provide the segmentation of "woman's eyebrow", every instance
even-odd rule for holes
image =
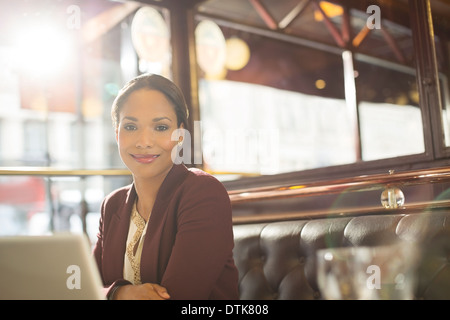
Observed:
[[[156,122],[157,122],[165,119],[171,121],[173,120],[168,117],[162,116],[164,117],[159,117],[155,118],[151,121]],[[138,119],[135,117],[129,116],[125,116],[124,119],[136,122],[138,122]]]
[[[134,117],[128,116],[124,117],[124,119],[125,119],[136,122],[138,121],[138,119]]]
[[[166,119],[170,121],[172,121],[170,118],[166,117],[156,117],[158,118],[154,118],[153,121],[154,122],[156,122]]]

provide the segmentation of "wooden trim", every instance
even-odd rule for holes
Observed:
[[[382,189],[388,186],[398,186],[398,187],[433,183],[438,182],[450,182],[450,167],[439,168],[426,170],[417,170],[398,173],[394,172],[387,174],[379,174],[367,176],[362,176],[326,181],[294,184],[244,189],[229,191],[230,199],[233,204],[255,201],[279,199],[295,197],[314,196],[340,193],[350,189],[353,191],[365,191]]]
[[[441,96],[439,86],[439,77],[438,73],[432,20],[429,0],[409,0],[411,27],[413,34],[413,39],[416,56],[416,61],[417,81],[420,99],[420,105],[423,112],[425,139],[425,147],[431,146],[434,151],[434,157],[439,158],[445,156],[444,148],[444,137],[441,118]]]
[[[188,120],[190,128],[186,128],[191,132],[191,141],[196,143],[191,144],[191,163],[194,163],[195,151],[194,145],[199,145],[201,142],[201,137],[197,137],[195,133],[194,126],[195,121],[200,120],[200,112],[198,92],[199,92],[198,85],[197,65],[195,35],[195,23],[194,14],[195,10],[189,7],[184,7],[179,4],[169,8],[170,12],[171,39],[172,49],[172,69],[174,82],[179,86],[185,97],[189,112],[189,116]]]
[[[329,210],[307,211],[301,211],[282,213],[265,214],[246,216],[237,216],[233,217],[233,224],[236,225],[256,223],[266,223],[298,220],[302,219],[305,220],[309,220],[323,218],[353,217],[357,216],[372,215],[401,214],[405,215],[410,214],[419,214],[427,211],[450,210],[450,200],[446,200],[444,201],[419,203],[396,209],[386,209],[378,207],[372,207],[343,210]]]

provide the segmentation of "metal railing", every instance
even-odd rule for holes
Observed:
[[[341,179],[285,185],[235,190],[228,192],[233,205],[248,204],[254,202],[262,202],[272,200],[319,196],[323,196],[346,193],[350,191],[355,193],[367,191],[379,190],[380,194],[388,188],[403,188],[409,186],[417,186],[427,184],[450,183],[450,167],[421,170],[414,170],[402,172],[395,172],[391,170],[388,174],[365,175]],[[299,210],[284,212],[277,212],[244,216],[237,216],[233,218],[234,224],[280,221],[310,218],[341,216],[351,216],[367,214],[375,214],[398,213],[410,214],[423,212],[429,210],[450,210],[450,199],[445,198],[418,202],[409,202],[396,208],[383,207],[381,203],[377,206],[372,206],[352,208],[332,208],[312,210]]]
[[[58,169],[46,167],[22,167],[18,168],[14,167],[4,167],[0,169],[0,175],[9,176],[33,176],[56,177],[69,177],[76,176],[74,177],[99,176],[126,176],[131,174],[129,170],[125,169]]]
[[[229,192],[232,203],[237,203],[294,197],[300,197],[339,193],[347,190],[350,188],[354,191],[382,190],[388,186],[405,186],[425,184],[441,182],[450,182],[450,167],[438,168],[433,169],[408,171],[399,173],[391,171],[387,174],[367,175],[348,178],[307,183],[303,184],[287,185],[281,185],[268,187],[234,190]]]

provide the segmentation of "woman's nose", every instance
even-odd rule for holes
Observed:
[[[141,131],[136,142],[136,147],[139,148],[149,148],[153,147],[154,143],[153,135],[150,129],[146,129]]]

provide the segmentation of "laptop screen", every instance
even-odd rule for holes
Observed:
[[[46,236],[16,236],[0,237],[0,299],[5,300],[23,299],[30,300],[58,300],[77,299],[96,300],[104,298],[100,276],[94,259],[90,251],[89,241],[85,235],[68,233],[62,233]]]

